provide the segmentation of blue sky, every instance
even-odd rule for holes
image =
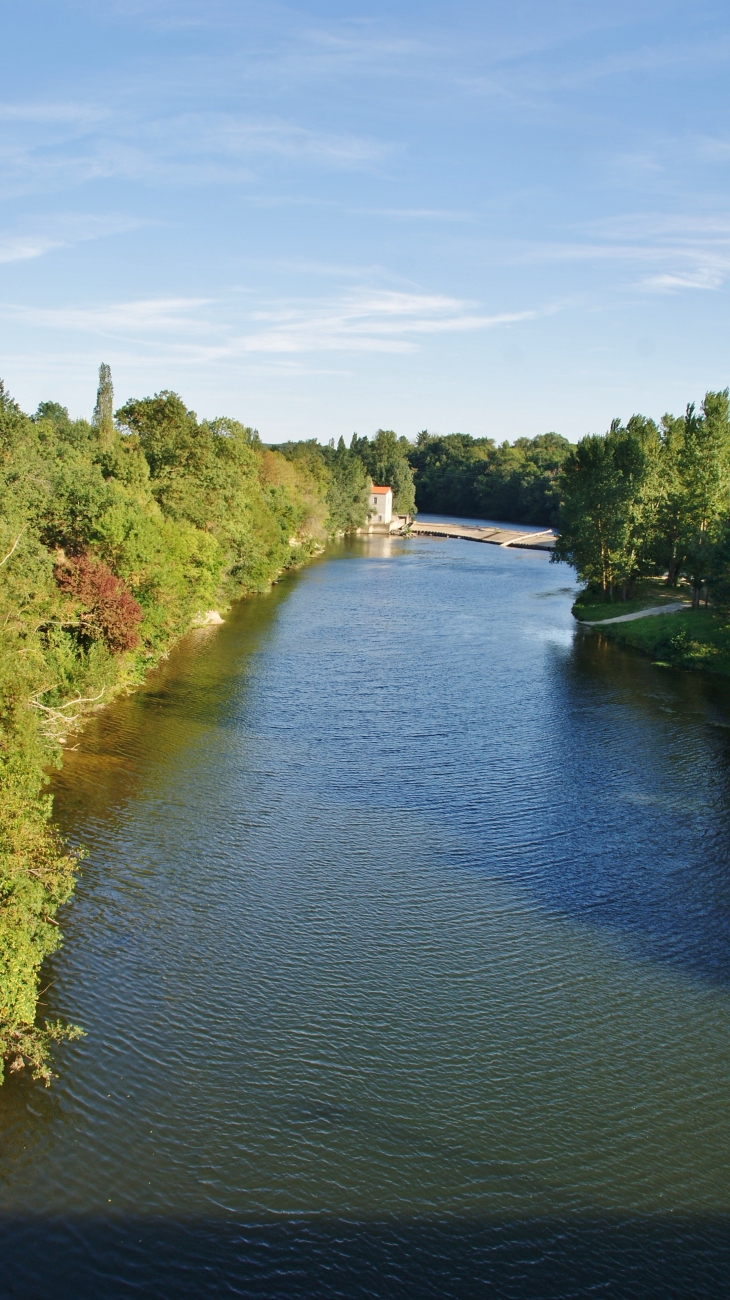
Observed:
[[[0,63],[0,374],[26,410],[50,397],[89,417],[100,360],[111,364],[118,401],[172,387],[201,415],[230,414],[258,427],[264,440],[373,433],[381,425],[412,437],[420,428],[510,438],[554,429],[574,440],[636,410],[657,417],[730,382],[728,288],[730,281],[730,9],[718,3],[514,0],[510,3],[244,3],[233,0],[2,0]]]

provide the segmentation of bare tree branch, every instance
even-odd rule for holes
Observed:
[[[62,745],[66,733],[74,727],[83,715],[83,709],[74,715],[66,714],[63,710],[86,703],[94,703],[101,699],[105,691],[105,686],[100,692],[96,697],[78,697],[56,708],[41,704],[37,696],[46,692],[44,691],[37,692],[36,698],[29,699],[27,707],[39,709],[45,716],[44,721],[48,729],[39,731],[42,736]]]
[[[61,705],[57,709],[49,706],[42,705],[36,698],[29,701],[30,706],[38,708],[50,714],[58,714],[62,716],[61,711],[67,708],[79,705],[88,702],[95,702],[102,698],[106,688],[103,686],[100,692],[96,697],[77,697]],[[46,690],[36,693],[39,694],[46,693]],[[49,687],[45,690],[53,689]]]
[[[25,524],[18,535],[11,549],[0,563],[0,568],[7,562],[14,552],[23,534],[29,525]]]

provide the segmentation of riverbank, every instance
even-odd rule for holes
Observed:
[[[594,602],[583,592],[573,606],[572,615],[585,627],[605,638],[638,650],[652,658],[657,665],[712,673],[730,677],[730,620],[727,613],[711,609],[692,609],[686,584],[673,591],[658,581],[646,581],[632,601],[612,602]],[[667,613],[657,612],[661,605],[667,605]]]
[[[63,933],[56,918],[60,907],[71,900],[85,849],[70,849],[52,820],[52,798],[44,792],[52,771],[62,768],[64,749],[94,715],[106,709],[122,695],[138,690],[189,631],[223,625],[225,620],[217,609],[195,615],[152,654],[126,657],[113,666],[99,695],[82,697],[79,692],[66,704],[54,709],[29,699],[26,709],[42,708],[41,721],[51,728],[39,733],[40,748],[27,764],[19,790],[6,780],[0,790],[0,885],[4,905],[0,914],[0,1087],[6,1074],[25,1069],[48,1087],[52,1079],[52,1045],[84,1036],[83,1027],[56,1020],[36,1023],[41,965],[63,944]],[[273,586],[283,574],[302,567],[322,552],[322,545],[299,546],[299,555],[273,572],[267,581],[239,594],[237,604]],[[9,757],[22,772],[24,755],[10,749]],[[222,593],[219,603],[226,614],[231,610]],[[15,751],[23,750],[16,740]]]
[[[137,687],[191,627],[210,620],[235,600],[268,587],[282,572],[308,562],[326,539],[328,478],[261,446],[255,431],[227,419],[201,423],[174,393],[130,403],[104,422],[71,421],[65,408],[45,402],[32,417],[24,413],[0,386],[0,949],[0,1074],[26,1069],[48,1084],[51,1043],[76,1032],[58,1021],[36,1023],[40,968],[63,940],[56,913],[73,892],[81,855],[69,851],[53,825],[47,773],[60,765],[67,740],[93,712]]]

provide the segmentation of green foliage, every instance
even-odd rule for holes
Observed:
[[[370,479],[374,485],[390,486],[393,492],[393,509],[395,513],[413,515],[416,511],[416,499],[413,467],[408,459],[413,447],[405,437],[398,437],[393,431],[380,429],[372,441],[365,437],[353,436],[350,451],[361,460]]]
[[[602,622],[666,604],[676,605],[677,601],[685,594],[686,589],[681,593],[668,587],[665,581],[656,578],[637,581],[633,596],[621,602],[620,606],[608,604],[588,587],[580,592],[572,608],[573,617],[584,622]]]
[[[709,609],[690,610],[685,612],[651,617],[640,620],[606,626],[600,630],[600,635],[648,654],[658,665],[712,673],[730,677],[730,627],[725,613]]]
[[[346,446],[342,436],[336,448],[330,446],[323,449],[324,459],[331,476],[327,491],[328,527],[331,533],[346,533],[354,531],[363,526],[367,519],[369,495],[369,476],[362,459]]]
[[[349,450],[341,437],[337,446],[322,447],[315,441],[283,444],[279,449],[289,460],[306,459],[324,466],[328,474],[328,531],[333,534],[356,530],[367,522],[370,483],[391,486],[394,498],[394,512],[413,515],[417,509],[463,516],[475,515],[539,524],[557,523],[559,504],[558,473],[572,444],[554,432],[531,439],[521,438],[511,445],[507,442],[497,447],[491,438],[475,439],[462,433],[438,437],[422,431],[414,444],[390,430],[380,430],[372,439],[354,434]]]
[[[717,545],[721,541],[730,507],[730,428],[729,395],[726,391],[718,393],[707,393],[703,403],[701,415],[697,415],[692,405],[687,408],[684,424],[684,436],[677,448],[677,466],[680,485],[679,546],[683,568],[691,580],[697,599],[702,586],[712,581]]]
[[[341,436],[336,447],[333,440],[325,447],[315,440],[282,444],[278,449],[292,465],[306,465],[309,475],[318,479],[325,494],[327,512],[324,525],[329,536],[356,531],[367,523],[370,483],[390,486],[393,491],[395,513],[415,513],[415,494],[413,472],[407,457],[412,445],[404,438],[399,438],[391,431],[380,430],[372,440],[354,435],[349,450]]]
[[[532,439],[520,438],[513,444],[506,442],[497,447],[491,438],[474,439],[469,435],[457,433],[441,437],[432,435],[424,429],[409,452],[409,460],[415,474],[416,498],[419,509],[431,512],[500,519],[526,523],[548,525],[557,523],[559,504],[558,473],[571,445],[557,433],[548,433]]]
[[[624,595],[630,592],[639,572],[643,541],[643,493],[647,476],[647,456],[640,437],[615,423],[607,436],[587,436],[566,457],[562,473],[564,500],[555,557],[570,562],[592,589],[600,590],[604,597],[612,598],[618,586]]]
[[[277,448],[293,466],[305,466],[309,475],[319,483],[327,507],[324,526],[329,537],[356,531],[365,525],[368,517],[369,476],[361,457],[347,448],[342,437],[335,448],[333,439],[327,446],[323,446],[314,439],[295,443],[291,442],[282,444]]]
[[[690,582],[696,607],[703,592],[720,604],[730,599],[730,549],[727,530],[730,513],[730,404],[728,390],[707,393],[699,414],[691,404],[682,420],[666,415],[659,426],[641,416],[633,416],[625,428],[616,420],[605,437],[586,436],[566,458],[560,478],[562,499],[559,540],[553,558],[571,563],[590,591],[608,599],[631,597],[636,579],[664,574],[671,588],[684,576]]]
[[[136,681],[198,615],[215,604],[264,587],[283,569],[305,559],[324,536],[329,474],[302,457],[295,462],[262,447],[255,432],[228,418],[200,422],[175,393],[127,402],[113,422],[111,373],[102,365],[93,423],[71,420],[65,408],[48,400],[29,418],[0,386],[0,1070],[25,1068],[49,1083],[48,1049],[53,1042],[81,1031],[35,1022],[40,965],[62,942],[55,912],[71,895],[79,860],[56,836],[44,787],[48,767],[60,761],[64,739],[85,713]]]
[[[114,440],[113,401],[113,387],[110,367],[105,363],[101,363],[99,371],[99,381],[96,404],[92,418],[92,424],[97,432],[101,445],[106,448],[110,446]]]
[[[40,403],[35,414],[32,418],[34,421],[47,420],[51,423],[62,426],[68,426],[71,422],[69,413],[67,408],[57,403],[50,401],[45,401]]]

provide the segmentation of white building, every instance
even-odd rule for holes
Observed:
[[[392,489],[388,486],[379,486],[373,485],[371,489],[369,508],[371,512],[371,523],[390,525],[392,518],[393,496]]]

